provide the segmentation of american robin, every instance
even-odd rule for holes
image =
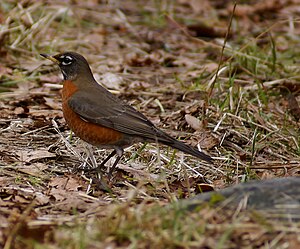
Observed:
[[[113,152],[99,165],[100,169],[112,156],[117,155],[115,162],[111,168],[110,173],[114,170],[123,154],[124,148],[138,142],[159,142],[204,160],[211,163],[213,159],[196,148],[179,141],[159,129],[141,113],[112,94],[106,89],[96,82],[89,65],[86,59],[80,54],[73,52],[65,52],[52,56],[45,54],[40,55],[56,63],[60,68],[64,78],[62,93],[62,108],[65,120],[73,132],[81,139],[91,144],[100,148],[113,149]]]

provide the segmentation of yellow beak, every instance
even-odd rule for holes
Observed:
[[[47,54],[41,53],[43,54],[39,54],[45,58],[50,60],[57,64],[59,64],[59,61],[52,56]]]

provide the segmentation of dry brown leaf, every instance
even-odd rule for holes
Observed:
[[[98,74],[94,74],[95,77],[97,81],[102,82],[105,87],[109,89],[120,90],[120,85],[122,84],[123,80],[123,78],[113,73],[108,72],[101,75],[101,76]]]
[[[186,114],[185,117],[186,122],[195,130],[197,131],[201,130],[202,126],[201,128],[201,121],[197,118],[189,114]]]
[[[197,184],[196,193],[200,193],[213,191],[215,190],[213,185],[204,183],[199,183],[201,184]]]
[[[49,181],[49,185],[51,188],[49,195],[57,201],[63,201],[67,200],[67,203],[72,203],[66,208],[65,206],[63,210],[69,210],[71,206],[76,207],[76,205],[77,204],[73,203],[78,201],[76,197],[78,194],[78,190],[82,187],[78,180],[76,178],[72,177],[66,178],[67,177],[62,177],[58,178],[52,178],[50,182]]]
[[[209,62],[211,63],[206,63],[205,66],[204,65],[206,71],[210,73],[212,73],[216,71],[218,67],[218,64],[214,62]]]
[[[208,149],[210,149],[218,145],[219,143],[219,139],[213,136],[209,133],[203,132],[195,132],[194,136],[197,137],[198,137],[198,142],[201,148]],[[197,134],[200,133],[199,135]]]
[[[16,107],[14,111],[15,116],[16,115],[19,115],[25,113],[25,111],[23,107]]]
[[[43,163],[36,162],[38,163],[32,163],[29,165],[23,165],[18,167],[18,171],[32,176],[43,178],[45,178],[45,173],[43,176],[42,171],[48,169],[49,167],[49,166]]]
[[[44,97],[45,103],[45,104],[53,109],[57,110],[61,110],[62,106],[61,108],[61,103],[59,102],[57,102],[57,100],[53,98],[48,97]]]
[[[82,184],[81,183],[78,179],[78,178],[71,176],[70,175],[67,179],[66,177],[60,178],[54,178],[50,180],[49,186],[57,188],[62,190],[73,191],[77,191],[82,188]]]
[[[245,4],[244,5],[240,4],[239,3],[236,7],[234,15],[243,17],[253,13],[255,10],[255,8],[253,6]],[[228,9],[230,11],[232,11],[233,7],[231,6],[229,6]]]
[[[32,161],[41,159],[50,158],[56,157],[56,154],[52,153],[45,149],[38,149],[40,150],[26,151],[21,151],[17,152],[18,155],[21,161],[28,163],[29,163]]]
[[[51,198],[47,195],[46,195],[42,192],[36,192],[35,195],[35,201],[37,205],[45,205],[49,203],[50,199]]]
[[[159,179],[159,175],[153,174],[150,173],[145,170],[144,167],[141,169],[135,168],[133,164],[129,166],[121,164],[119,164],[118,167],[119,168],[131,174],[132,174],[135,179],[151,181],[155,181]],[[137,165],[135,166],[140,166],[138,165]]]
[[[209,0],[179,0],[179,3],[183,4],[187,4],[190,5],[194,12],[198,14],[201,13],[207,13],[207,12],[212,10],[213,9]]]
[[[45,110],[32,107],[32,108],[29,109],[29,115],[30,115],[34,118],[43,117],[54,118],[58,118],[63,117],[63,114],[61,110]]]

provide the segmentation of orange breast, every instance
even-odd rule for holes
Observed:
[[[62,106],[64,117],[68,125],[73,132],[79,137],[85,141],[93,145],[101,147],[101,146],[112,146],[119,143],[123,136],[121,133],[110,128],[108,128],[92,123],[85,121],[68,106],[68,101],[71,96],[78,90],[77,86],[72,83],[72,82],[68,80],[64,82],[62,93]]]

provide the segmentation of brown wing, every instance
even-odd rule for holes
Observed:
[[[155,137],[160,136],[162,132],[157,129],[144,115],[120,100],[109,92],[104,89],[101,89],[97,88],[88,89],[88,91],[78,91],[69,99],[68,103],[71,109],[78,114],[85,120],[110,128],[114,129],[123,133],[135,136],[148,138],[150,140],[155,140]],[[91,90],[93,93],[93,98],[90,94]]]

